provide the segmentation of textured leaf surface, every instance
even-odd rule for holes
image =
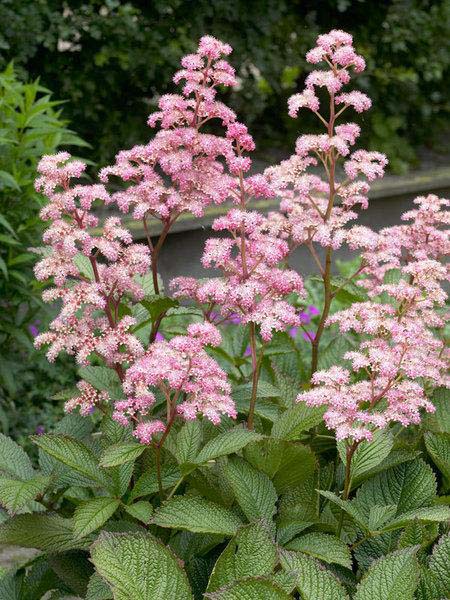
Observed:
[[[67,466],[96,483],[106,487],[110,483],[105,475],[99,467],[97,459],[91,450],[80,441],[76,439],[66,435],[45,434],[40,436],[32,436],[33,442],[46,453]]]
[[[151,503],[147,501],[139,501],[131,505],[124,506],[124,510],[130,515],[143,523],[148,524],[152,518],[153,512],[153,507]]]
[[[130,500],[134,500],[140,497],[152,494],[158,492],[158,483],[156,473],[157,472],[154,471],[144,474],[140,476],[131,492]],[[162,473],[162,485],[164,489],[174,486],[181,477],[181,473],[178,467],[174,465],[163,466]]]
[[[348,600],[348,596],[342,585],[331,572],[327,571],[318,561],[299,552],[282,551],[280,557],[281,565],[284,570],[295,575],[296,579],[296,587],[300,594],[303,600]]]
[[[87,590],[86,600],[112,600],[113,598],[111,589],[107,583],[95,572],[90,578]]]
[[[435,464],[441,472],[443,476],[446,489],[450,488],[450,434],[444,433],[438,433],[436,434],[430,433],[425,434],[425,442],[427,450],[430,456]]]
[[[291,600],[292,597],[272,581],[256,578],[250,578],[248,579],[236,582],[225,588],[214,593],[208,594],[207,598],[214,600]]]
[[[100,527],[114,514],[120,503],[120,501],[114,498],[102,497],[98,497],[83,503],[77,507],[74,513],[74,532],[77,537],[83,537],[94,531]]]
[[[192,596],[187,578],[174,555],[160,542],[148,534],[131,534],[102,534],[92,547],[91,552],[92,561],[100,575],[106,580],[113,590],[115,600],[144,600],[157,599],[190,600]]]
[[[43,492],[50,482],[50,478],[45,476],[38,476],[26,481],[22,481],[7,479],[0,479],[0,504],[9,511],[14,513],[25,507],[28,503],[35,499],[37,495]]]
[[[398,517],[389,522],[383,527],[382,531],[391,531],[403,527],[412,521],[416,520],[418,521],[431,523],[434,522],[441,522],[450,520],[450,507],[445,506],[435,506],[416,509],[402,514]]]
[[[233,512],[217,504],[196,496],[177,496],[167,501],[163,505],[156,510],[153,521],[158,526],[177,529],[184,529],[193,532],[210,533],[214,533],[233,536],[242,524],[241,519]]]
[[[359,445],[352,458],[351,464],[352,482],[352,486],[357,485],[361,480],[363,475],[373,469],[383,461],[389,454],[393,446],[393,437],[390,431],[377,430],[370,442],[364,441]],[[341,441],[338,445],[339,452],[344,464],[346,464],[345,445]]]
[[[318,532],[312,532],[306,534],[291,541],[286,547],[289,550],[299,551],[319,559],[328,563],[336,563],[348,568],[352,567],[351,553],[346,544],[341,540],[335,536]]]
[[[439,587],[447,597],[450,595],[450,571],[449,567],[450,563],[450,534],[447,534],[440,539],[438,543],[434,547],[429,563],[429,568],[431,572],[439,582]]]
[[[431,504],[436,492],[436,482],[434,474],[430,466],[421,459],[414,461],[403,463],[380,474],[363,483],[356,495],[356,500],[352,503],[364,514],[368,514],[372,505],[397,505],[397,515]]]
[[[325,409],[321,407],[317,408],[308,407],[304,402],[301,402],[285,411],[275,423],[271,433],[272,437],[281,439],[290,440],[298,438],[299,434],[312,428],[321,423]]]
[[[274,485],[267,475],[257,470],[244,460],[240,458],[236,457],[229,460],[225,469],[226,476],[236,497],[237,502],[249,521],[261,518],[271,520],[276,510],[277,494]]]
[[[354,521],[364,528],[367,528],[368,524],[368,519],[365,518],[364,514],[360,511],[358,506],[356,506],[354,501],[348,501],[343,500],[336,495],[332,492],[319,490],[320,494],[335,504],[350,516],[354,519]]]
[[[254,524],[241,528],[219,557],[210,576],[207,591],[212,592],[229,584],[234,581],[248,577],[263,576],[271,575],[277,561],[277,553],[275,545],[269,534],[259,522]]]
[[[183,426],[177,435],[175,455],[179,464],[195,462],[196,457],[198,454],[202,440],[202,430],[200,421],[196,420],[191,421],[187,421]]]
[[[102,454],[100,461],[100,465],[104,467],[111,467],[121,465],[128,462],[133,461],[141,455],[146,448],[145,445],[130,442],[130,443],[115,444],[106,449]]]
[[[0,472],[2,472],[6,475],[14,478],[25,479],[32,478],[35,474],[30,459],[21,447],[9,437],[0,433]]]
[[[400,600],[413,600],[418,580],[418,565],[415,555],[416,548],[409,548],[404,550],[398,551],[380,559],[371,565],[368,571],[359,584],[353,600]]]
[[[90,543],[90,539],[75,539],[72,527],[72,521],[55,515],[45,514],[26,514],[13,517],[0,526],[0,543],[22,546],[26,548],[34,548],[46,551],[55,551],[56,548],[61,552],[67,550],[80,548],[84,548]]]
[[[221,456],[237,452],[251,442],[257,441],[263,437],[259,434],[240,427],[235,427],[235,428],[220,434],[211,440],[205,445],[197,456],[194,462],[203,463]]]

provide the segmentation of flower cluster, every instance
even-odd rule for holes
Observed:
[[[448,228],[446,232],[436,227],[449,221],[441,210],[449,202],[434,196],[415,199],[420,208],[406,214],[404,219],[413,219],[412,223],[397,227],[387,228],[380,232],[378,242],[370,245],[366,278],[361,281],[369,288],[370,301],[355,303],[350,308],[336,313],[328,319],[328,324],[337,324],[341,333],[355,332],[364,338],[357,350],[347,352],[343,358],[351,363],[351,370],[336,366],[326,371],[318,371],[312,376],[313,389],[298,395],[298,401],[304,401],[311,406],[326,405],[327,409],[324,419],[328,427],[336,430],[337,439],[351,439],[356,442],[371,438],[375,429],[387,427],[390,422],[398,422],[404,426],[421,421],[420,409],[433,413],[435,407],[426,397],[425,389],[450,384],[446,371],[450,355],[442,340],[435,336],[432,328],[443,327],[445,321],[439,314],[439,308],[444,306],[447,296],[441,285],[448,277],[448,269],[437,260],[448,250],[449,242]],[[383,282],[380,278],[395,267],[393,282]],[[352,382],[351,371],[357,376],[357,382]],[[387,298],[389,302],[379,301]]]
[[[188,211],[198,217],[202,216],[206,207],[212,203],[219,204],[230,198],[236,187],[236,179],[226,173],[224,167],[224,161],[232,171],[236,169],[239,162],[232,148],[233,130],[236,126],[236,115],[232,110],[216,99],[217,86],[236,86],[235,69],[221,56],[230,54],[232,48],[210,36],[202,37],[196,53],[185,56],[181,62],[183,68],[174,75],[175,84],[184,83],[181,94],[166,94],[159,99],[159,110],[149,116],[148,125],[155,128],[160,123],[160,129],[148,144],[119,152],[114,165],[103,169],[100,173],[101,180],[105,181],[111,176],[116,176],[129,183],[128,187],[113,194],[109,200],[116,203],[121,211],[127,212],[132,208],[133,218],[140,220],[151,215],[170,227],[182,212]],[[228,132],[223,137],[203,132],[205,124],[213,119],[219,119]],[[246,145],[253,145],[249,137]]]
[[[234,403],[230,395],[231,388],[225,373],[213,358],[209,356],[205,350],[205,345],[218,346],[221,342],[220,332],[210,323],[195,323],[188,326],[187,335],[174,337],[169,341],[162,340],[151,344],[147,352],[132,365],[127,371],[123,387],[127,395],[127,400],[116,402],[113,418],[124,425],[131,421],[135,423],[134,435],[143,443],[149,443],[156,432],[163,432],[170,426],[177,413],[187,420],[195,419],[198,414],[202,414],[215,424],[219,424],[222,413],[235,419],[236,413]],[[160,420],[142,420],[149,412],[155,402],[155,395],[149,388],[159,388],[169,407],[166,425]]]
[[[121,374],[122,364],[129,362],[144,352],[140,342],[130,331],[135,322],[130,316],[118,317],[119,304],[125,296],[136,302],[144,297],[144,291],[136,280],[136,275],[147,273],[150,266],[150,252],[146,246],[133,243],[131,234],[123,227],[117,217],[110,217],[105,221],[101,235],[93,235],[91,228],[98,225],[98,218],[91,212],[94,200],[108,201],[109,195],[103,185],[71,185],[72,178],[79,178],[87,167],[83,162],[72,160],[68,153],[63,152],[53,156],[44,156],[37,167],[40,175],[36,182],[36,190],[45,192],[50,202],[41,210],[41,218],[51,222],[42,239],[50,247],[35,268],[37,280],[53,279],[55,287],[44,291],[43,299],[48,302],[60,299],[62,309],[50,325],[50,330],[37,336],[34,343],[38,347],[50,343],[47,355],[52,362],[62,350],[76,357],[78,364],[88,364],[90,354],[95,353],[103,358],[107,365],[114,366]]]
[[[265,225],[266,218],[259,213],[232,208],[226,216],[216,219],[212,228],[217,231],[229,231],[231,238],[211,238],[206,243],[202,261],[204,267],[220,269],[223,274],[223,278],[212,278],[198,281],[193,278],[179,277],[172,282],[176,296],[189,296],[206,307],[207,318],[218,319],[217,309],[224,318],[239,317],[241,323],[246,324],[252,322],[260,326],[261,335],[264,341],[270,340],[274,330],[281,330],[300,325],[301,318],[292,305],[282,298],[292,293],[304,294],[302,278],[295,271],[279,268],[279,263],[289,254],[289,246],[284,240],[268,234]]]
[[[350,152],[360,133],[359,125],[352,122],[337,124],[337,119],[350,106],[357,112],[362,112],[371,108],[371,101],[366,95],[358,91],[337,94],[350,80],[350,68],[358,73],[364,70],[365,64],[361,56],[357,55],[352,45],[352,37],[343,31],[332,31],[327,34],[319,36],[316,47],[307,54],[307,60],[312,64],[324,62],[329,69],[314,71],[307,76],[305,90],[292,96],[288,101],[289,115],[296,119],[300,108],[306,108],[315,113],[326,128],[326,133],[315,135],[303,135],[298,138],[294,155],[277,166],[267,168],[266,175],[281,197],[280,212],[271,214],[272,227],[289,239],[292,248],[304,243],[310,247],[314,243],[334,249],[340,247],[349,232],[343,228],[358,216],[354,207],[368,208],[369,181],[383,176],[387,160],[383,153],[362,151]],[[315,88],[326,87],[330,96],[328,121],[320,112],[320,101]],[[307,171],[309,167],[323,164],[327,175],[327,181]],[[338,183],[336,179],[336,168],[338,161],[346,158],[343,167],[346,178]]]

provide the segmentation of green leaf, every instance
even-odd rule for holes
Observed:
[[[110,534],[102,533],[91,549],[91,558],[98,572],[111,586],[115,600],[145,600],[156,599],[191,600],[192,596],[187,578],[175,556],[164,545],[149,534],[134,533],[118,534]]]
[[[393,446],[393,437],[391,432],[382,430],[375,431],[372,441],[363,441],[358,447],[352,457],[351,465],[352,487],[358,486],[364,474],[370,471],[383,461],[389,454]],[[338,451],[345,466],[346,464],[345,443],[338,443]]]
[[[277,494],[273,484],[269,477],[264,473],[257,470],[247,462],[239,457],[229,459],[225,469],[226,476],[236,497],[238,504],[249,521],[261,518],[271,520],[276,510]]]
[[[434,546],[432,554],[429,561],[429,569],[439,580],[443,591],[446,595],[450,594],[450,573],[449,569],[450,559],[450,534],[443,535],[435,546]]]
[[[140,476],[131,492],[129,500],[131,501],[143,496],[150,495],[158,492],[159,487],[156,472],[153,471],[149,473],[145,473]],[[165,489],[174,486],[181,477],[181,473],[179,469],[176,465],[168,465],[162,467],[162,487]]]
[[[291,600],[292,597],[274,582],[270,580],[261,578],[248,578],[234,583],[227,587],[207,595],[206,597],[212,600]]]
[[[324,569],[318,561],[299,552],[291,552],[283,550],[280,554],[280,560],[282,568],[289,573],[295,574],[296,582],[296,587],[300,594],[303,600],[348,600],[348,596],[342,585],[332,573]]]
[[[161,527],[176,529],[184,529],[192,532],[207,533],[215,533],[230,536],[234,535],[242,524],[241,519],[232,511],[212,502],[196,496],[176,496],[169,500],[163,503],[156,511],[153,519],[153,523]]]
[[[82,549],[87,547],[90,543],[92,539],[75,539],[72,528],[72,523],[71,519],[65,519],[57,515],[36,513],[30,514],[17,515],[0,525],[0,543],[21,546],[27,548],[34,548],[50,552],[54,552],[56,548],[60,552],[73,549]]]
[[[123,398],[123,394],[121,384],[117,374],[112,368],[100,366],[86,366],[78,369],[78,372],[81,378],[91,384],[95,388],[100,391],[107,391],[111,397],[111,398],[119,400]]]
[[[375,531],[381,529],[386,522],[391,520],[396,513],[397,509],[397,505],[386,505],[382,506],[374,505],[370,507],[368,522],[368,527],[371,531]]]
[[[364,483],[358,490],[353,505],[364,515],[368,515],[371,505],[397,505],[396,517],[414,509],[430,505],[436,493],[436,481],[432,469],[421,458],[415,461],[403,463],[377,475]]]
[[[311,532],[293,540],[286,545],[286,549],[297,551],[304,553],[328,563],[334,563],[339,564],[347,568],[351,569],[352,565],[351,553],[346,544],[341,540],[335,536],[318,532]]]
[[[261,523],[253,523],[240,529],[219,557],[210,576],[207,591],[212,592],[233,582],[248,577],[271,576],[277,562],[277,553],[275,544],[270,535]]]
[[[26,479],[34,477],[35,473],[29,458],[22,448],[10,438],[0,433],[0,471],[6,475],[21,479]]]
[[[107,583],[97,574],[99,573],[94,573],[90,578],[87,590],[86,600],[113,600],[113,597],[111,589]]]
[[[237,452],[251,442],[252,442],[262,439],[261,435],[253,431],[248,430],[238,426],[235,428],[222,433],[208,442],[202,449],[197,456],[195,461],[198,465],[209,461],[221,456],[231,454]]]
[[[328,345],[320,352],[319,361],[319,369],[323,370],[328,369],[340,362],[344,353],[349,350],[350,344],[346,338],[342,335],[338,335],[330,341]]]
[[[42,476],[37,476],[26,481],[22,481],[0,478],[0,504],[10,512],[14,514],[35,499],[37,495],[43,493],[50,482],[50,477]]]
[[[79,253],[74,257],[73,261],[75,265],[78,269],[80,273],[89,279],[89,280],[94,281],[95,277],[92,265],[88,257],[81,253]]]
[[[114,513],[120,505],[120,501],[114,498],[104,497],[98,497],[83,503],[78,506],[75,510],[73,518],[74,522],[74,532],[77,538],[81,538],[86,536],[90,533],[101,527]]]
[[[171,308],[175,308],[179,306],[179,302],[176,300],[169,297],[164,296],[155,294],[147,297],[139,303],[146,309],[150,316],[152,321],[156,321],[161,314],[165,312]]]
[[[318,490],[319,494],[326,498],[335,504],[339,507],[350,516],[351,516],[358,525],[365,529],[368,527],[366,518],[364,516],[359,510],[357,505],[353,502],[339,498],[337,495],[330,491]]]
[[[297,439],[301,433],[310,429],[321,423],[323,415],[325,411],[324,407],[314,408],[308,407],[304,402],[300,402],[285,411],[274,424],[271,434],[271,437],[288,440]]]
[[[418,581],[418,564],[415,556],[416,548],[408,548],[403,550],[392,553],[378,560],[371,565],[368,571],[358,585],[354,600],[400,600],[413,600]]]
[[[146,448],[146,446],[138,443],[129,442],[127,443],[123,443],[115,444],[105,449],[100,459],[100,465],[103,467],[112,467],[124,464],[125,463],[132,462],[142,454]]]
[[[153,513],[153,507],[151,503],[147,501],[139,501],[133,504],[124,506],[124,510],[131,516],[145,524],[149,524],[151,520]]]
[[[450,486],[450,434],[442,433],[433,433],[427,432],[424,437],[426,448],[431,458],[442,474],[444,479],[444,484],[445,490],[448,490]]]
[[[416,509],[402,514],[398,517],[388,523],[383,527],[382,531],[390,531],[404,527],[409,523],[416,520],[422,522],[430,523],[435,522],[442,522],[450,520],[450,507],[445,506],[435,506]]]
[[[60,462],[74,470],[95,483],[107,487],[110,483],[105,473],[99,467],[97,459],[91,450],[80,441],[67,435],[49,434],[45,434],[40,436],[32,436],[31,438],[34,443],[45,452]]]
[[[202,440],[202,427],[200,421],[196,420],[191,421],[187,421],[183,426],[177,435],[176,440],[176,449],[174,454],[179,464],[190,463],[194,463],[199,451]]]

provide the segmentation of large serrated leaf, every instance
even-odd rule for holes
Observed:
[[[334,493],[330,491],[318,490],[319,494],[331,501],[345,512],[362,528],[367,529],[368,527],[368,518],[366,518],[354,501],[343,500]]]
[[[441,537],[439,541],[434,547],[429,563],[429,570],[439,579],[442,590],[447,596],[450,595],[450,572],[449,568],[450,560],[450,534]]]
[[[238,504],[249,521],[261,518],[270,521],[276,510],[277,494],[274,485],[268,476],[264,473],[256,469],[247,462],[239,457],[229,459],[225,469],[225,474],[236,497]]]
[[[294,539],[286,545],[286,549],[304,553],[328,563],[332,563],[339,564],[347,568],[351,569],[352,565],[351,553],[346,544],[341,540],[335,536],[319,532],[311,532]]]
[[[450,507],[444,506],[433,506],[431,507],[426,507],[417,509],[403,513],[399,516],[391,521],[380,530],[383,531],[392,531],[404,527],[409,523],[416,520],[420,522],[428,523],[450,521]]]
[[[32,478],[35,474],[30,459],[21,447],[9,437],[0,433],[0,472],[8,476],[12,476],[14,478],[25,479]]]
[[[343,586],[333,574],[325,569],[318,561],[299,552],[292,552],[284,550],[280,552],[280,560],[283,570],[294,575],[296,580],[296,587],[300,594],[303,600],[348,600],[348,596]]]
[[[92,540],[90,538],[80,539],[75,539],[72,527],[72,521],[55,515],[43,514],[25,514],[13,517],[0,526],[0,543],[5,544],[9,544],[38,549],[52,552],[56,549],[60,552],[67,550],[86,548]]]
[[[114,600],[146,600],[155,599],[191,600],[192,596],[187,578],[176,558],[164,545],[149,534],[132,533],[122,534],[107,534],[103,533],[93,545],[91,551],[92,560],[98,573],[106,580],[113,590]]]
[[[415,556],[416,548],[408,548],[403,550],[392,553],[380,559],[373,563],[359,584],[355,595],[354,600],[402,600],[413,600],[418,581],[418,564]]]
[[[110,482],[106,475],[99,466],[98,461],[92,451],[80,441],[67,435],[51,434],[46,434],[39,436],[32,436],[32,441],[45,452],[57,460],[98,485],[108,487]]]
[[[155,512],[153,523],[162,527],[177,529],[183,529],[194,532],[223,534],[229,536],[234,535],[242,524],[241,519],[232,511],[212,502],[196,496],[177,496],[162,504]]]
[[[86,600],[113,600],[113,597],[111,589],[107,583],[97,574],[99,573],[94,573],[89,580],[86,597]]]
[[[248,578],[237,582],[218,591],[205,595],[211,600],[291,600],[292,597],[274,582],[270,580],[262,578]]]
[[[140,521],[146,524],[150,523],[153,513],[153,507],[151,503],[147,501],[139,501],[135,503],[123,507],[126,512],[131,516]]]
[[[415,509],[430,505],[436,493],[436,481],[432,469],[422,459],[414,461],[403,463],[377,475],[361,485],[352,504],[364,515],[368,515],[371,506],[376,505],[382,506],[389,505],[397,505],[396,516]]]
[[[208,442],[202,449],[196,457],[195,462],[199,464],[209,461],[221,456],[234,453],[240,450],[248,444],[255,441],[262,439],[261,435],[253,431],[250,431],[241,427],[235,427],[235,428],[222,433]]]
[[[150,495],[156,493],[159,488],[156,472],[153,471],[149,473],[145,473],[140,476],[131,492],[129,500],[134,500],[143,496]],[[165,489],[174,486],[181,477],[181,473],[177,465],[164,465],[162,471],[162,487]]]
[[[138,443],[128,442],[112,445],[105,449],[100,458],[100,465],[104,467],[112,467],[121,465],[125,463],[132,462],[142,454],[146,448],[146,446]]]
[[[37,495],[43,493],[50,481],[50,477],[42,476],[36,476],[26,481],[22,481],[0,478],[0,504],[10,512],[15,513],[26,506],[30,502],[35,499]]]
[[[179,464],[188,463],[194,463],[199,452],[202,439],[202,427],[200,421],[196,420],[191,421],[187,421],[178,433],[176,439],[175,451],[174,454]]]
[[[276,547],[270,535],[261,523],[254,523],[240,529],[219,557],[210,576],[207,591],[212,592],[229,584],[234,581],[248,577],[263,576],[271,576],[277,561],[277,554]]]
[[[450,488],[450,434],[444,433],[432,433],[428,432],[424,437],[427,450],[431,458],[442,474],[444,481],[444,487],[446,491]]]
[[[325,409],[321,407],[310,408],[303,402],[301,402],[285,411],[274,424],[271,434],[272,437],[281,439],[290,440],[296,439],[301,433],[310,429],[321,423]]]
[[[364,474],[371,471],[385,459],[389,454],[393,446],[393,437],[391,432],[382,430],[375,432],[371,441],[363,441],[358,447],[352,457],[351,464],[352,487],[359,484]],[[338,445],[339,453],[344,464],[346,464],[345,444],[341,441]]]
[[[86,536],[100,527],[111,517],[120,505],[120,501],[114,498],[104,497],[98,497],[84,502],[77,507],[73,515],[74,525],[74,532],[77,538]]]

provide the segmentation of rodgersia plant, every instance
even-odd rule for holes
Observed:
[[[53,362],[62,351],[75,357],[81,375],[76,390],[62,390],[67,414],[52,432],[32,437],[40,452],[37,468],[14,440],[0,435],[0,542],[39,549],[39,556],[0,577],[0,596],[25,600],[72,595],[89,600],[300,598],[311,600],[369,600],[397,596],[407,600],[440,600],[450,594],[446,565],[450,557],[449,463],[448,354],[445,344],[446,295],[442,285],[448,277],[448,201],[432,195],[415,199],[417,207],[403,215],[403,223],[377,232],[349,222],[357,218],[356,205],[366,208],[370,181],[382,175],[387,159],[379,153],[351,149],[360,133],[357,124],[337,122],[344,111],[370,109],[370,99],[357,90],[347,91],[351,73],[364,70],[364,60],[355,52],[350,34],[333,31],[320,37],[306,58],[327,68],[308,74],[305,90],[289,99],[288,111],[294,118],[302,107],[314,111],[325,128],[324,134],[300,136],[293,157],[259,175],[249,174],[254,143],[245,125],[216,96],[220,87],[237,84],[232,66],[222,58],[232,52],[229,46],[208,35],[201,39],[196,54],[185,56],[174,81],[183,84],[182,93],[161,97],[159,111],[149,117],[149,126],[161,126],[149,144],[118,153],[115,164],[100,171],[101,183],[80,184],[86,165],[64,153],[41,158],[35,187],[49,199],[40,216],[49,223],[35,277],[54,284],[44,291],[44,301],[58,303],[58,313],[48,331],[35,338]],[[166,296],[158,276],[158,259],[169,229],[184,211],[200,217],[208,205],[231,201],[229,212],[215,220],[212,228],[229,236],[207,240],[201,264],[217,269],[220,275],[200,280],[180,276],[171,283],[173,297]],[[319,269],[321,289],[288,267],[289,254],[302,243],[309,248]],[[116,213],[99,222],[97,204],[113,205],[142,223],[148,242],[137,244]],[[344,243],[361,254],[360,265],[340,279],[332,274],[333,251]],[[256,209],[258,199],[280,196],[280,210],[266,216]],[[149,234],[149,219],[161,220],[161,235],[154,245]],[[110,177],[122,178],[121,190],[111,192],[107,186]],[[294,334],[299,327],[306,328],[301,340]]]

